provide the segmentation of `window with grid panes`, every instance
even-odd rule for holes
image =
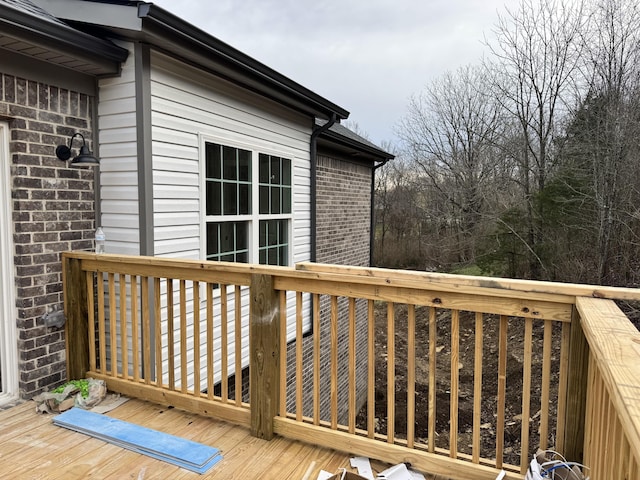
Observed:
[[[239,262],[252,262],[274,265],[287,265],[289,261],[289,232],[292,210],[292,165],[290,159],[246,149],[207,142],[205,146],[205,185],[206,259]]]

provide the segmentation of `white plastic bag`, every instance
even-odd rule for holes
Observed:
[[[586,466],[573,462],[568,462],[563,456],[556,452],[551,450],[543,451],[539,450],[533,458],[525,476],[525,480],[589,480],[589,477],[585,477],[582,473]]]

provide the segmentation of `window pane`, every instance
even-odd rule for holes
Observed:
[[[229,180],[237,180],[237,149],[232,147],[225,146],[223,149],[223,171],[224,179]]]
[[[259,263],[264,265],[266,262],[267,255],[266,254],[266,250],[260,250],[259,255]]]
[[[206,215],[221,215],[221,186],[219,182],[215,181],[206,181]]]
[[[262,221],[260,222],[259,223],[259,245],[262,246],[266,245],[267,233],[267,226],[266,222]]]
[[[282,209],[281,213],[286,214],[291,213],[291,188],[289,187],[283,187],[282,190]]]
[[[246,184],[239,184],[238,189],[239,187],[239,214],[251,214],[251,198],[250,185]]]
[[[280,165],[280,158],[278,157],[271,157],[271,183],[274,184],[280,184],[281,182]]]
[[[284,158],[282,160],[282,185],[291,185],[291,160]]]
[[[265,186],[259,186],[259,214],[269,214],[269,187]]]
[[[206,143],[205,148],[205,157],[206,177],[220,179],[221,177],[221,146],[217,144],[211,143]]]
[[[237,214],[237,187],[235,183],[223,183],[223,215],[233,215]]]
[[[278,265],[277,250],[276,248],[270,248],[268,251],[268,264],[271,265]]]
[[[279,243],[287,243],[288,232],[287,231],[287,222],[285,221],[279,221],[278,223]]]
[[[271,202],[270,213],[275,214],[281,213],[280,206],[280,188],[278,187],[271,187]]]
[[[286,245],[279,247],[279,253],[278,251],[279,260],[278,265],[286,265],[288,264],[287,247]]]
[[[246,150],[238,150],[238,178],[240,181],[249,182],[251,179],[251,152]]]
[[[206,228],[207,232],[207,259],[211,259],[211,256],[219,254],[219,224],[213,223],[209,223]]]
[[[229,252],[235,250],[235,222],[225,222],[220,224],[220,252]]]
[[[259,183],[269,183],[270,174],[269,169],[269,156],[261,153],[259,156]]]
[[[248,250],[248,226],[246,222],[237,222],[234,223],[236,231],[236,239],[235,246],[236,250]]]

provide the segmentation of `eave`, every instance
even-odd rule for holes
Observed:
[[[120,65],[127,57],[128,52],[106,40],[96,38],[86,33],[78,31],[66,25],[50,21],[0,3],[0,47],[20,54],[86,74],[96,76],[117,75],[120,71]]]

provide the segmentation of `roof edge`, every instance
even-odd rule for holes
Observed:
[[[127,59],[128,51],[106,40],[98,38],[65,25],[58,24],[39,18],[24,11],[11,7],[6,4],[0,3],[0,24],[13,33],[26,32],[31,37],[37,39],[42,45],[53,46],[70,55],[78,55],[87,60],[99,58],[108,62],[115,62],[119,72],[119,64]]]
[[[305,102],[326,113],[335,113],[339,118],[344,119],[348,118],[350,112],[332,102],[237,49],[164,9],[152,3],[140,2],[138,8],[138,16],[145,22],[151,22],[171,35],[180,36],[184,40],[189,41],[213,51],[226,61],[249,74],[269,83],[274,87]]]

